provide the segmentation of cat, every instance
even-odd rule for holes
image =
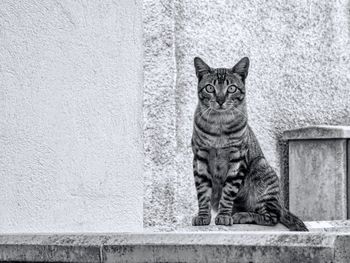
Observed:
[[[267,161],[252,130],[247,122],[246,93],[245,81],[248,75],[249,61],[247,57],[242,58],[233,68],[210,68],[201,58],[197,57],[193,60],[198,80],[198,103],[194,117],[193,134],[191,142],[194,156],[193,161],[193,169],[199,209],[198,215],[193,218],[192,225],[198,226],[203,225],[209,225],[211,221],[211,210],[217,213],[215,220],[215,225],[254,224],[272,226],[280,222],[292,231],[309,231],[304,223],[281,205],[280,198],[280,189],[279,178]]]

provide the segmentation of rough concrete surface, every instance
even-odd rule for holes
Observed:
[[[234,262],[265,262],[269,263],[276,262],[331,262],[335,255],[333,245],[336,239],[335,236],[315,234],[299,235],[294,234],[268,233],[263,234],[259,233],[251,233],[241,232],[225,234],[221,232],[211,233],[184,233],[154,234],[141,237],[128,238],[129,240],[108,241],[103,248],[103,257],[106,262],[115,262],[119,260],[123,262]],[[337,254],[343,253],[347,254],[345,247],[346,240]]]
[[[350,236],[338,233],[278,232],[187,232],[177,233],[151,233],[115,234],[35,235],[0,235],[0,261],[62,262],[268,262],[347,262],[349,255]]]
[[[318,139],[316,140],[294,140],[289,142],[289,190],[290,210],[297,215],[303,220],[311,221],[312,220],[331,220],[348,219],[348,205],[347,201],[348,189],[347,183],[348,179],[348,174],[347,139]]]
[[[205,226],[164,226],[160,227],[158,226],[145,228],[144,231],[145,233],[166,232],[222,232],[249,231],[249,232],[254,231],[258,232],[259,231],[263,231],[276,232],[285,231],[289,232],[288,228],[281,224],[280,223],[274,226],[266,226],[250,224],[235,224],[231,226],[225,226],[212,224]],[[347,225],[345,229],[350,229]],[[317,228],[320,233],[320,228]]]
[[[252,62],[246,84],[249,121],[259,140],[266,157],[283,179],[284,185],[288,185],[288,179],[284,176],[287,169],[287,148],[280,138],[284,130],[318,124],[346,125],[350,124],[350,110],[349,106],[350,92],[350,59],[349,4],[347,0],[333,1],[265,1],[261,0],[239,1],[201,1],[179,0],[173,1],[148,0],[144,2],[145,84],[144,102],[154,113],[145,115],[146,131],[145,141],[146,149],[145,181],[147,186],[145,198],[145,226],[173,224],[189,225],[197,209],[197,205],[192,172],[192,155],[190,145],[193,113],[197,102],[196,93],[196,80],[193,64],[193,58],[200,55],[211,67],[232,67],[242,56],[248,56]],[[150,122],[154,133],[149,133]]]
[[[221,232],[226,232],[247,231],[252,232],[250,231],[260,232],[258,231],[270,232],[274,232],[289,231],[285,226],[280,223],[274,226],[265,226],[250,224],[240,224],[229,226],[218,226],[212,224],[208,226],[165,226],[161,227],[157,226],[153,227],[149,227],[144,230],[144,233],[169,232]],[[333,220],[329,221],[303,221],[310,232],[331,232],[346,233],[350,233],[350,220]]]
[[[283,139],[286,140],[301,140],[328,139],[349,139],[350,137],[350,126],[340,126],[320,125],[317,125],[313,126],[309,126],[296,129],[287,130],[283,132]]]
[[[173,1],[163,1],[143,0],[144,57],[144,82],[143,111],[144,121],[143,126],[144,152],[145,156],[144,175],[144,222],[145,226],[171,224],[175,222],[175,192],[179,185],[178,176],[175,169],[176,165],[176,103],[175,99],[176,83],[176,76],[174,32],[174,5]]]
[[[23,232],[134,231],[142,229],[142,126],[142,58],[143,54],[142,37],[141,1],[10,1],[0,1],[0,178],[0,232]]]
[[[350,220],[332,220],[330,221],[311,221],[305,222],[306,225],[309,230],[309,231],[316,232],[333,232],[346,233],[350,233]]]

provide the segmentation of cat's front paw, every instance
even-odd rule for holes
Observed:
[[[211,216],[207,215],[209,216],[197,216],[193,217],[192,221],[192,225],[195,226],[200,226],[209,225],[211,221]]]
[[[231,226],[233,223],[232,217],[228,215],[220,215],[219,213],[215,219],[215,223],[216,225],[220,225]]]

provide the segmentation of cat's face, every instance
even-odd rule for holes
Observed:
[[[210,68],[201,58],[195,57],[194,62],[198,79],[198,93],[199,103],[206,108],[209,108],[219,112],[224,111],[231,110],[238,107],[244,101],[245,95],[245,79],[248,73],[249,63],[249,58],[242,58],[232,69],[222,68],[218,68],[216,69]]]

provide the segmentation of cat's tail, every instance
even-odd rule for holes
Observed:
[[[280,219],[280,223],[286,226],[289,230],[294,231],[309,231],[304,223],[296,216],[286,209],[283,209]]]

